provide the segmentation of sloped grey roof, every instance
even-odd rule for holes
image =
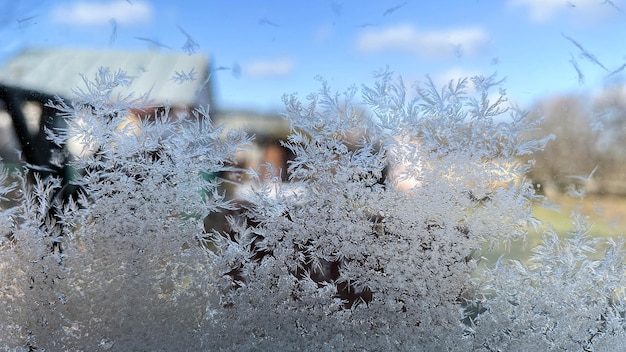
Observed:
[[[10,60],[0,70],[0,84],[21,89],[35,91],[50,95],[58,95],[64,98],[72,99],[76,96],[72,88],[86,88],[81,74],[92,81],[100,67],[109,67],[114,73],[120,69],[134,79],[129,87],[117,87],[115,93],[127,94],[133,92],[137,94],[149,92],[149,97],[160,103],[168,103],[174,106],[205,105],[210,103],[210,89],[207,83],[209,68],[209,59],[203,55],[171,54],[146,51],[147,52],[102,51],[56,49],[26,49]],[[196,80],[181,82],[171,79],[178,73],[190,73],[193,68]],[[207,89],[201,89],[204,84]]]

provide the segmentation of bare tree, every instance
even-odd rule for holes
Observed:
[[[541,130],[534,133],[542,135],[553,133],[556,138],[545,149],[531,156],[537,161],[530,175],[533,181],[547,194],[566,191],[572,187],[583,187],[587,193],[621,195],[626,193],[626,184],[622,181],[626,171],[626,148],[626,105],[623,101],[624,91],[620,89],[608,89],[594,99],[588,97],[571,95],[558,97],[537,104],[530,118],[544,118]]]

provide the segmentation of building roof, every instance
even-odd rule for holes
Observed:
[[[116,87],[114,93],[125,95],[133,92],[139,95],[149,92],[149,98],[159,103],[168,103],[173,106],[207,105],[211,102],[211,91],[208,84],[209,70],[209,59],[203,55],[171,54],[151,51],[139,52],[105,51],[58,49],[26,49],[11,59],[0,70],[0,84],[10,87],[52,95],[56,95],[69,99],[77,97],[73,89],[86,87],[82,77],[93,80],[100,67],[108,67],[113,73],[121,69],[133,79],[129,87]],[[195,80],[182,81],[171,79],[179,73],[189,74],[193,69]]]
[[[250,134],[255,135],[259,138],[268,138],[283,139],[290,133],[290,122],[278,114],[265,114],[249,111],[222,111],[213,120],[216,125],[223,125],[227,129],[243,130]]]

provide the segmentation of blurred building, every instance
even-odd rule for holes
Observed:
[[[45,104],[59,97],[69,103],[78,96],[77,89],[87,90],[86,80],[94,80],[98,71],[102,68],[109,68],[111,72],[124,71],[131,79],[127,86],[120,85],[114,88],[112,97],[124,97],[130,94],[140,95],[147,92],[155,107],[169,105],[174,112],[191,109],[198,106],[213,105],[212,94],[209,77],[210,71],[210,60],[204,55],[166,54],[154,52],[135,52],[53,49],[26,49],[8,61],[4,67],[0,68],[0,148],[4,159],[16,159],[15,149],[19,148],[25,161],[33,165],[47,165],[51,147],[45,137],[44,128],[54,126],[57,112]]]
[[[243,130],[255,137],[254,142],[254,146],[244,155],[239,158],[240,162],[244,165],[255,169],[263,167],[263,164],[268,162],[274,165],[273,176],[279,176],[283,179],[287,179],[287,162],[291,157],[287,149],[282,146],[280,141],[285,140],[290,131],[290,125],[289,121],[283,118],[278,114],[262,114],[251,111],[222,111],[217,114],[214,120],[215,125],[222,125],[227,129],[232,129]]]
[[[5,161],[18,162],[17,150],[21,152],[21,159],[45,174],[50,172],[65,174],[64,170],[56,169],[50,162],[51,152],[55,147],[46,138],[45,130],[60,123],[55,110],[46,104],[60,97],[67,103],[79,98],[79,90],[88,91],[86,81],[93,81],[101,68],[109,68],[111,75],[121,69],[130,77],[130,84],[116,86],[111,93],[112,100],[132,94],[136,97],[145,93],[149,94],[150,106],[156,108],[168,106],[172,114],[185,114],[191,116],[190,111],[200,106],[210,106],[211,118],[216,125],[225,124],[227,129],[233,128],[242,129],[255,136],[255,145],[237,159],[241,167],[261,168],[268,162],[274,165],[272,175],[286,178],[286,163],[289,156],[287,150],[281,146],[279,141],[285,138],[289,130],[289,123],[277,115],[260,114],[252,111],[219,111],[214,104],[210,59],[203,55],[188,55],[183,53],[137,52],[54,49],[26,49],[7,62],[0,70],[0,155]]]

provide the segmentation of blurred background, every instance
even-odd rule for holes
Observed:
[[[254,1],[77,0],[59,1],[29,0],[0,2],[0,155],[7,164],[18,163],[18,151],[32,165],[44,165],[51,155],[43,131],[55,113],[44,104],[56,96],[75,98],[74,88],[83,84],[80,74],[91,78],[101,65],[124,70],[134,79],[128,91],[147,92],[161,105],[170,104],[176,114],[186,114],[196,106],[209,104],[214,121],[244,128],[258,137],[255,148],[242,158],[242,164],[253,167],[270,160],[279,170],[291,156],[278,144],[290,127],[280,117],[283,94],[297,93],[303,98],[320,87],[316,76],[324,77],[335,90],[372,82],[372,72],[386,67],[403,77],[408,89],[428,75],[438,84],[466,76],[496,74],[504,79],[510,104],[528,110],[531,116],[546,119],[537,136],[554,133],[557,138],[544,151],[530,157],[537,161],[530,176],[538,192],[545,195],[554,205],[536,207],[535,216],[552,224],[562,234],[570,228],[569,211],[578,208],[595,223],[590,232],[597,236],[623,236],[626,226],[626,46],[622,42],[626,27],[626,1],[588,0],[418,1],[375,1],[339,0],[306,2],[282,0]],[[531,245],[539,236],[528,237]]]

